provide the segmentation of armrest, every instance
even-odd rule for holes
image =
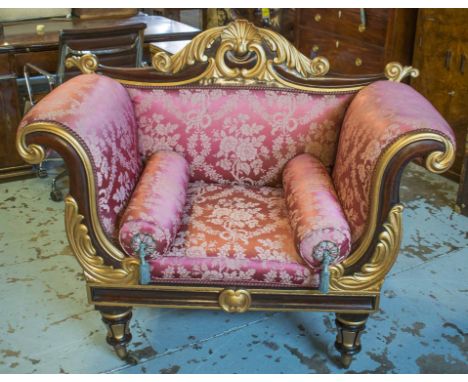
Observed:
[[[452,130],[444,119],[424,97],[406,84],[388,81],[378,81],[368,86],[359,92],[351,103],[346,113],[340,137],[333,175],[334,184],[343,209],[351,229],[352,241],[361,245],[364,240],[369,244],[377,223],[376,217],[383,200],[387,202],[387,211],[381,211],[382,219],[385,219],[391,204],[398,203],[398,184],[384,184],[384,179],[390,172],[390,166],[394,166],[389,177],[398,182],[402,167],[416,156],[426,157],[426,165],[432,172],[443,172],[452,165],[455,140]]]
[[[350,230],[341,208],[330,177],[324,165],[317,159],[309,154],[301,154],[289,161],[283,172],[283,185],[290,223],[294,233],[296,245],[302,258],[311,266],[316,269],[320,268],[326,264],[336,264],[342,261],[350,252],[351,246]]]
[[[66,161],[70,176],[70,194],[79,202],[80,212],[91,225],[93,232],[103,229],[106,237],[112,241],[116,238],[117,219],[125,206],[137,182],[141,169],[141,161],[137,149],[136,125],[132,103],[125,88],[116,81],[100,75],[90,74],[77,76],[56,88],[25,115],[18,129],[17,148],[21,156],[30,163],[40,163],[44,158],[44,145],[60,153]],[[121,257],[116,253],[115,258]]]
[[[122,247],[128,255],[141,258],[142,264],[146,259],[162,256],[168,249],[172,243],[179,229],[186,200],[186,194],[189,178],[189,167],[187,161],[179,154],[169,151],[161,151],[152,155],[148,161],[127,207],[122,217],[119,235],[119,240]]]

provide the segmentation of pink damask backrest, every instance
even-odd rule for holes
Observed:
[[[276,89],[248,88],[206,88],[143,89],[139,88],[127,88],[134,106],[138,129],[139,153],[145,161],[153,153],[160,150],[173,150],[183,155],[190,164],[191,180],[202,180],[215,183],[235,182],[245,184],[278,186],[281,182],[281,173],[288,160],[305,151],[319,158],[329,170],[334,163],[339,135],[344,114],[354,94],[326,95]]]

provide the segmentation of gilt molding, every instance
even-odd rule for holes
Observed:
[[[105,264],[103,258],[98,255],[91,241],[86,225],[82,222],[84,217],[78,212],[78,205],[75,199],[70,195],[65,198],[65,223],[66,233],[71,247],[78,261],[83,269],[86,280],[93,283],[126,285],[124,284],[138,284],[139,280],[139,260],[134,258],[126,258],[121,261],[121,268],[116,268],[110,265]]]
[[[244,313],[250,308],[252,300],[251,295],[249,291],[241,289],[237,290],[229,289],[225,289],[220,293],[218,301],[221,308],[225,311],[231,313]]]
[[[437,151],[433,152],[427,156],[425,164],[427,169],[432,172],[437,174],[442,173],[446,171],[451,167],[454,162],[455,158],[455,150],[454,146],[448,138],[441,136],[441,140],[444,145],[444,151]]]
[[[330,291],[346,292],[353,291],[370,291],[379,292],[386,275],[394,263],[398,254],[401,240],[401,218],[403,209],[403,205],[397,204],[390,211],[386,222],[383,226],[383,230],[378,237],[378,242],[370,261],[362,266],[360,271],[350,275],[345,275],[345,267],[341,264],[334,265],[329,267],[330,275]]]
[[[176,74],[197,63],[208,63],[207,67],[200,77],[200,84],[240,82],[244,84],[255,83],[264,83],[280,85],[281,81],[276,72],[275,66],[283,65],[289,70],[304,78],[323,77],[329,71],[329,61],[323,57],[317,57],[311,60],[298,51],[289,41],[282,36],[269,30],[257,27],[246,20],[236,20],[228,25],[209,29],[196,36],[184,49],[172,56],[164,52],[159,52],[153,56],[152,65],[157,71],[169,74]],[[253,67],[231,67],[225,62],[227,52],[231,52],[238,63],[247,62],[253,53],[256,57],[256,61]],[[216,43],[220,43],[215,52],[210,50]]]
[[[429,154],[426,159],[425,164],[428,170],[438,173],[446,171],[453,163],[455,159],[455,151],[452,142],[445,136],[435,132],[429,131],[418,131],[418,132],[404,135],[391,144],[385,151],[379,160],[374,171],[371,189],[370,200],[371,202],[367,228],[358,247],[343,261],[342,265],[346,268],[348,268],[355,264],[367,251],[373,239],[377,225],[377,219],[380,207],[379,196],[385,172],[393,158],[403,149],[409,145],[422,141],[434,141],[442,143],[444,147],[444,151],[435,151]]]

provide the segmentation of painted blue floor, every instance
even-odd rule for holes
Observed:
[[[233,315],[218,311],[177,310],[136,308],[132,322],[133,342],[131,347],[141,359],[140,365],[129,366],[119,360],[105,342],[105,329],[97,312],[87,305],[83,277],[66,241],[63,225],[63,205],[48,200],[49,182],[41,178],[0,184],[0,277],[2,308],[0,315],[0,373],[84,373],[364,373],[468,373],[468,219],[454,212],[456,185],[444,178],[430,174],[412,164],[405,173],[402,185],[402,199],[405,203],[403,244],[400,256],[383,286],[380,311],[369,318],[366,331],[362,338],[363,350],[347,371],[338,367],[337,354],[333,347],[335,333],[333,313],[265,313],[257,312]]]

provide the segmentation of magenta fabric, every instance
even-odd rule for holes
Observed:
[[[389,81],[379,81],[368,86],[358,93],[347,110],[340,137],[335,167],[333,173],[333,180],[340,201],[351,229],[352,241],[356,242],[365,231],[369,212],[371,184],[375,167],[380,157],[393,142],[403,135],[423,131],[429,131],[441,134],[449,138],[455,144],[453,132],[445,120],[423,96],[407,85]]]
[[[137,117],[140,155],[145,159],[158,150],[173,150],[182,154],[189,162],[192,181],[201,180],[213,183],[231,183],[261,186],[277,186],[281,184],[281,173],[288,160],[303,152],[312,153],[330,169],[334,162],[338,138],[344,114],[354,94],[334,95],[320,95],[280,89],[198,88],[168,89],[151,89],[129,88],[129,93],[135,106],[135,113]]]
[[[162,151],[152,155],[148,161],[122,218],[119,234],[119,240],[122,247],[127,254],[136,257],[140,256],[141,243],[145,245],[145,255],[153,257],[160,257],[167,251],[179,229],[182,213],[186,200],[186,193],[189,177],[187,162],[182,156],[174,152]]]
[[[152,282],[199,283],[229,284],[234,282],[246,285],[272,285],[290,287],[317,287],[319,280],[318,270],[308,267],[296,250],[282,189],[269,187],[252,187],[241,185],[228,185],[212,184],[199,181],[189,184],[181,225],[170,249],[162,256],[152,256],[149,261]]]
[[[94,74],[77,76],[61,85],[50,93],[28,112],[21,122],[19,129],[33,122],[44,121],[50,121],[58,123],[78,138],[89,155],[94,168],[98,214],[105,233],[112,239],[116,239],[118,218],[126,205],[138,179],[141,169],[141,162],[137,148],[136,124],[131,101],[125,88],[110,78]]]
[[[351,245],[351,239],[349,226],[345,218],[336,194],[331,178],[323,164],[310,154],[301,154],[288,162],[283,173],[283,185],[290,222],[294,233],[296,245],[302,258],[311,266],[315,268],[320,267],[323,260],[323,252],[325,248],[331,257],[330,263],[339,263],[350,253]]]

